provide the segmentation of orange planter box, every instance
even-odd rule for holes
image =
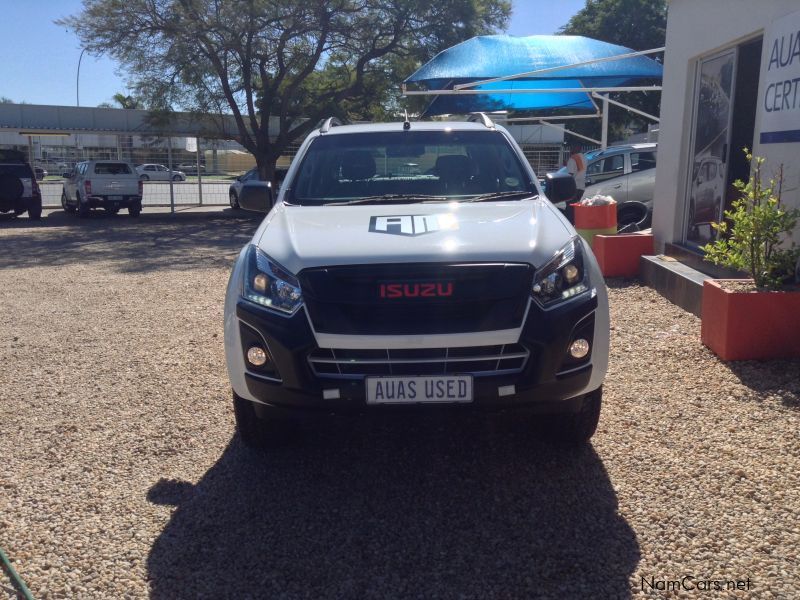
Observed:
[[[723,289],[717,280],[706,280],[704,284],[701,317],[701,341],[724,360],[756,360],[800,357],[800,291],[731,292]]]
[[[585,206],[578,203],[574,203],[571,205],[574,210],[574,225],[576,229],[584,230],[617,228],[617,204],[602,205],[596,206]]]
[[[594,237],[593,250],[604,276],[611,277],[634,277],[638,275],[641,255],[650,255],[654,254],[654,239],[652,234],[645,234],[635,233],[633,234],[609,235],[598,235]]]

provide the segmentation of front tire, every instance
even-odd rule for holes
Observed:
[[[76,212],[76,208],[68,203],[66,194],[62,191],[61,202],[62,207],[66,213],[73,214]]]
[[[556,441],[569,445],[579,446],[587,443],[596,431],[599,422],[602,400],[602,386],[596,390],[584,396],[579,412],[556,416],[554,426],[551,431]]]
[[[240,208],[237,195],[235,191],[231,190],[229,193],[229,201],[231,209],[232,209],[236,210]]]
[[[179,175],[174,175],[172,178],[173,182],[179,182],[183,181],[183,178]]]
[[[128,207],[128,212],[131,217],[139,217],[140,214],[142,210],[142,207],[140,203],[135,203],[137,204],[133,204]]]
[[[291,436],[290,424],[283,420],[257,415],[254,403],[233,393],[233,401],[236,426],[242,442],[245,446],[256,449],[263,449],[283,445],[288,442]]]

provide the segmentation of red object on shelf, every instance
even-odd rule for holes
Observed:
[[[640,256],[645,255],[652,255],[654,251],[654,239],[652,234],[632,233],[634,234],[608,235],[595,235],[593,242],[593,250],[604,277],[635,277],[639,274]]]
[[[757,360],[800,357],[800,291],[773,291],[739,292],[725,290],[720,284],[720,280],[709,279],[704,282],[701,318],[701,341],[723,360]]]

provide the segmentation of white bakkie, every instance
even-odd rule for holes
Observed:
[[[261,446],[286,435],[291,421],[311,415],[451,407],[455,410],[515,410],[540,413],[554,422],[550,430],[565,441],[583,443],[596,429],[608,359],[609,323],[606,288],[592,251],[551,203],[516,143],[504,129],[482,115],[470,122],[423,122],[338,126],[329,121],[305,140],[294,160],[273,207],[233,266],[225,303],[225,350],[239,434],[246,445]],[[570,177],[548,178],[548,192],[554,202],[570,198],[575,186]]]

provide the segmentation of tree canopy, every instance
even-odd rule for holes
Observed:
[[[238,129],[238,141],[254,155],[263,176],[272,177],[276,160],[292,142],[310,132],[323,117],[335,116],[353,119],[373,118],[398,105],[396,90],[400,81],[421,63],[443,49],[473,36],[504,29],[512,8],[507,0],[193,0],[84,0],[83,12],[58,22],[76,32],[88,52],[113,56],[130,75],[133,94],[152,108],[234,114]],[[269,131],[270,115],[278,126]]]
[[[667,8],[667,0],[587,0],[585,7],[576,13],[559,32],[566,35],[580,35],[638,50],[647,50],[664,46],[666,38]],[[617,94],[611,96],[657,117],[660,112],[660,93],[656,92]],[[623,136],[625,127],[632,121],[642,127],[650,122],[622,109],[614,109],[611,114],[610,127],[612,135],[619,137]],[[574,127],[581,132],[598,135],[600,125],[594,121]]]

